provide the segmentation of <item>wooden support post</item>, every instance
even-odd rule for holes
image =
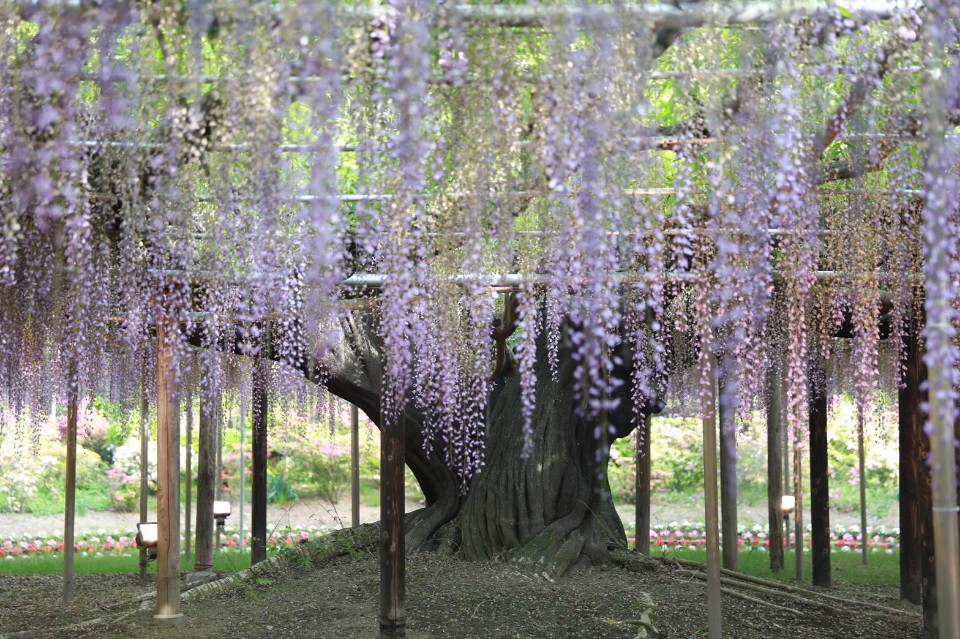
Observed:
[[[223,495],[222,486],[224,469],[222,459],[222,443],[221,413],[222,407],[220,401],[215,408],[216,414],[214,424],[214,429],[216,440],[216,459],[215,500],[223,500]],[[214,546],[215,553],[220,547],[220,528],[216,527]],[[232,428],[232,421],[230,425]]]
[[[353,405],[351,411],[351,503],[352,525],[355,529],[360,523],[360,490],[359,467],[359,411],[357,406]]]
[[[75,369],[71,367],[72,373],[67,381],[67,422],[66,445],[66,472],[63,556],[64,561],[63,600],[64,607],[68,607],[72,604],[74,597],[74,556],[76,485],[78,398],[77,377]]]
[[[254,368],[252,384],[252,448],[253,458],[251,520],[251,565],[256,564],[266,559],[267,530],[267,431],[269,364],[264,358],[258,358]]]
[[[149,469],[149,457],[148,450],[149,434],[148,415],[149,407],[145,363],[142,377],[141,392],[140,421],[140,442],[141,446],[140,455],[140,523],[148,522],[148,491]],[[141,546],[139,550],[139,559],[140,579],[145,581],[147,577],[148,557],[146,548]]]
[[[157,511],[158,533],[157,584],[157,599],[155,620],[159,622],[176,622],[183,618],[180,612],[180,513],[179,500],[180,485],[178,405],[173,376],[175,331],[176,327],[170,319],[159,321],[157,328],[157,402],[158,490]]]
[[[924,431],[921,438],[920,454],[922,471],[918,499],[918,508],[921,542],[923,634],[924,639],[938,639],[937,577],[935,548],[933,506],[930,469],[929,465],[930,451],[930,440]],[[925,401],[927,393],[921,393],[921,401]]]
[[[709,639],[722,639],[722,603],[721,599],[718,500],[717,438],[716,407],[716,369],[712,356],[705,356],[708,380],[708,388],[705,392],[701,389],[701,408],[703,423],[704,475],[706,538],[708,634]]]
[[[405,574],[404,515],[405,505],[404,475],[405,461],[405,415],[401,412],[397,417],[382,416],[381,423],[381,536],[380,561],[380,638],[405,637],[405,614],[404,610]]]
[[[867,517],[865,451],[865,441],[864,437],[865,423],[865,416],[858,408],[857,429],[858,453],[858,469],[860,509],[861,547],[862,562],[864,565],[868,564],[868,532]]]
[[[829,498],[828,430],[827,397],[828,390],[825,382],[822,388],[818,388],[822,371],[813,371],[812,376],[814,381],[811,385],[810,405],[809,409],[811,505],[812,577],[813,585],[827,588],[831,587],[831,553]]]
[[[904,340],[904,371],[902,387],[898,390],[899,448],[899,486],[900,554],[900,598],[916,605],[922,604],[922,540],[918,507],[920,500],[921,482],[925,474],[921,452],[923,445],[923,415],[921,409],[920,383],[923,364],[917,336],[918,326],[912,324]]]
[[[216,475],[215,471],[216,425],[215,402],[201,392],[200,400],[197,487],[196,531],[196,551],[194,569],[197,572],[211,571],[213,565],[214,500]]]
[[[240,450],[239,471],[239,525],[240,547],[242,551],[245,539],[244,534],[244,527],[245,523],[244,514],[246,499],[245,491],[246,485],[245,428],[245,419],[248,408],[247,403],[247,399],[242,389],[241,391],[240,403],[241,403],[239,419],[240,440],[239,445]]]
[[[782,410],[783,400],[781,379],[782,367],[773,364],[767,372],[767,387],[769,395],[769,402],[767,408],[767,478],[770,566],[772,573],[784,569],[783,519],[782,504],[783,488],[782,483],[783,479],[782,430]]]
[[[794,434],[794,442],[793,457],[794,473],[793,486],[795,501],[794,519],[795,523],[794,539],[795,559],[795,577],[797,581],[804,581],[804,534],[803,511],[803,485],[802,481],[803,451],[802,443],[803,439],[803,433],[797,423]]]
[[[732,386],[734,382],[729,358],[719,360],[721,370],[718,407],[720,435],[720,449],[719,462],[722,553],[723,567],[729,570],[739,571],[738,523],[737,504],[738,497],[736,424],[735,413],[731,405],[735,390]]]
[[[192,496],[192,433],[193,427],[192,393],[188,388],[186,400],[186,445],[185,449],[186,461],[185,467],[186,471],[184,488],[185,490],[185,507],[184,526],[185,550],[184,555],[189,563],[192,557],[191,520],[192,506],[191,502]]]
[[[642,416],[637,439],[637,459],[635,529],[635,549],[645,555],[650,555],[650,539],[649,534],[650,526],[651,480],[650,447],[650,439],[652,414],[645,411]]]

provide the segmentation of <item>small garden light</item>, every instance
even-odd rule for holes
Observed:
[[[231,502],[227,501],[215,501],[213,506],[214,512],[214,516],[217,526],[222,528],[225,524],[225,519],[232,514]]]
[[[155,522],[141,522],[136,525],[138,531],[135,539],[138,546],[148,549],[148,559],[154,559],[157,557],[158,535],[158,524]]]
[[[794,495],[782,495],[781,500],[781,508],[783,512],[785,517],[789,517],[787,516],[795,510],[796,501]]]

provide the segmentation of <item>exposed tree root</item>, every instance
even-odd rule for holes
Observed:
[[[900,609],[870,602],[846,599],[817,590],[803,588],[726,569],[721,569],[721,574],[731,579],[763,587],[760,592],[778,591],[787,593],[804,602],[813,605],[811,598],[818,598],[831,610],[836,611],[840,609],[825,602],[829,602],[843,606],[849,606],[861,611],[868,609],[892,615],[919,618],[922,613],[913,611]],[[706,570],[705,564],[677,558],[662,560],[652,560],[667,564],[671,563],[702,571]],[[742,587],[750,589],[745,583]]]

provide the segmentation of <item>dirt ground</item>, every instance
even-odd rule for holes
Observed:
[[[377,636],[378,570],[376,526],[362,543],[348,547],[341,556],[313,562],[293,561],[215,592],[187,599],[183,605],[184,620],[176,626],[154,626],[151,607],[143,611],[132,597],[153,590],[133,575],[77,576],[77,600],[69,611],[60,611],[60,577],[3,577],[0,582],[0,639],[35,637],[91,637],[117,639],[135,636],[147,639],[216,637],[235,638],[368,638]],[[469,562],[425,553],[407,558],[406,612],[408,635],[411,639],[479,638],[586,638],[635,639],[643,626],[639,621],[645,609],[643,592],[649,594],[656,606],[651,615],[655,630],[646,635],[657,639],[704,637],[706,630],[705,588],[697,570],[684,566],[655,563],[635,572],[618,567],[586,570],[555,580],[529,567],[497,562]],[[724,584],[739,595],[723,596],[724,637],[770,639],[775,637],[904,639],[920,637],[920,614],[899,604],[896,588],[840,585],[829,593],[851,601],[842,604],[806,590],[800,596],[777,590],[762,592]],[[101,620],[81,629],[65,627],[95,618]]]

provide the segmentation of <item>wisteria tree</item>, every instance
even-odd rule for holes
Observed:
[[[668,381],[691,367],[699,372],[692,394],[710,398],[712,360],[724,359],[724,406],[742,412],[766,402],[766,372],[784,356],[790,429],[804,440],[812,365],[829,355],[830,335],[850,323],[858,352],[855,375],[861,412],[868,410],[877,380],[880,311],[885,308],[896,345],[920,304],[926,103],[921,96],[925,14],[910,8],[737,10],[691,5],[450,5],[399,0],[384,7],[295,4],[228,6],[103,2],[93,5],[2,3],[0,66],[0,384],[18,420],[41,420],[52,393],[102,388],[133,395],[158,324],[178,326],[170,338],[184,367],[190,347],[201,347],[201,387],[210,394],[224,384],[223,352],[273,359],[363,409],[377,424],[406,420],[406,457],[429,503],[408,519],[407,548],[443,549],[466,557],[545,557],[561,571],[580,562],[602,563],[627,543],[604,477],[609,447],[667,399]],[[950,92],[938,117],[952,124],[958,97]],[[940,220],[949,238],[957,237],[956,216]],[[957,307],[954,279],[946,298]]]

